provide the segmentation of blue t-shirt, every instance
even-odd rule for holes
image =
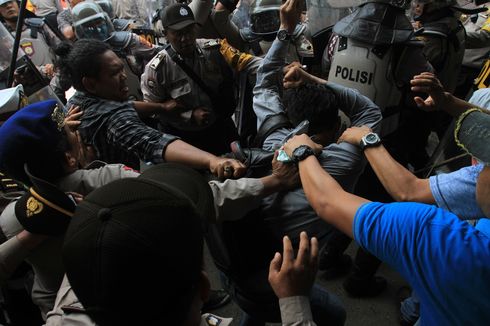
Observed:
[[[364,248],[397,270],[411,285],[420,298],[421,304],[421,325],[484,325],[490,323],[490,236],[481,232],[451,213],[434,206],[416,203],[367,203],[360,207],[356,214],[354,224],[354,238]]]
[[[451,173],[437,175],[429,177],[430,188],[437,205],[440,207],[453,213],[461,219],[476,219],[485,217],[476,200],[476,186],[478,177],[484,166],[483,164],[476,164],[478,165],[466,167]]]

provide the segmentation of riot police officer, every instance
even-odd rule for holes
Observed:
[[[249,12],[249,26],[240,29],[240,34],[245,41],[250,44],[251,48],[256,55],[266,54],[276,35],[280,25],[279,10],[282,4],[282,0],[255,0],[251,2]],[[298,61],[304,57],[313,57],[313,46],[310,40],[311,36],[306,24],[299,23],[292,34],[292,43],[294,46],[290,48],[287,59],[289,62]]]
[[[399,148],[397,132],[403,119],[401,108],[407,105],[406,100],[412,97],[405,94],[409,91],[411,76],[432,69],[423,55],[423,44],[415,39],[412,25],[405,13],[410,5],[410,1],[383,0],[368,1],[328,1],[332,6],[337,7],[341,5],[348,6],[358,5],[355,11],[335,24],[330,44],[325,51],[330,55],[330,68],[328,80],[358,90],[377,104],[383,112],[382,134],[385,142],[391,143],[389,139],[393,139],[394,146],[388,146],[392,152]],[[357,296],[375,296],[386,288],[386,282],[383,278],[374,276],[380,261],[361,249],[357,254],[354,267],[354,273],[348,277],[344,283],[344,287],[349,294]],[[331,275],[348,266],[349,261],[342,253],[351,241],[344,234],[334,234],[325,249],[320,260],[320,268],[327,270]],[[369,167],[361,177],[356,187],[356,194],[375,200],[382,201],[390,200]]]
[[[94,38],[108,43],[112,48],[120,57],[125,59],[126,69],[128,76],[128,84],[130,88],[130,98],[135,99],[142,99],[141,95],[139,78],[143,71],[145,65],[159,50],[144,38],[128,31],[116,31],[109,16],[100,6],[93,2],[81,2],[72,8],[73,26],[77,39],[90,38]]]

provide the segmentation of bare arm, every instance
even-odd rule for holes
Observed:
[[[135,109],[140,117],[147,117],[151,116],[155,114],[176,114],[180,112],[185,109],[178,101],[173,99],[160,103],[150,102],[134,101],[133,104]]]
[[[434,204],[435,200],[430,189],[429,179],[420,179],[396,161],[382,145],[374,147],[369,147],[365,149],[364,153],[374,171],[388,193],[397,201],[413,201]],[[358,146],[362,138],[372,130],[366,126],[349,128],[340,136],[338,142],[347,142],[353,145]]]
[[[363,204],[370,201],[346,192],[342,188],[322,167],[314,156],[310,156],[299,163],[299,172],[304,191],[308,200],[318,216],[347,235],[353,238],[353,224],[355,215],[359,207]],[[284,148],[287,154],[292,157],[292,151],[301,145],[307,145],[316,150],[320,145],[314,143],[306,134],[294,137],[287,142]]]
[[[237,160],[217,157],[212,154],[199,149],[180,140],[176,140],[168,144],[164,153],[164,161],[179,163],[195,168],[202,169],[209,169],[211,173],[217,176],[221,179],[233,177],[237,178],[242,176],[245,172],[246,168],[242,163]]]

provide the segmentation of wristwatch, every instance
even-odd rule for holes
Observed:
[[[297,163],[303,160],[312,155],[315,155],[315,153],[313,149],[307,145],[301,145],[295,149],[292,153],[292,158],[295,163]]]
[[[381,140],[379,136],[375,133],[371,132],[367,134],[361,139],[360,144],[361,149],[363,150],[368,147],[373,147],[377,146],[381,144]]]
[[[283,29],[282,29],[277,32],[277,39],[281,41],[287,41],[291,40],[292,37],[291,34],[289,34],[287,30]]]

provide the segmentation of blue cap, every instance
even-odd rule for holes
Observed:
[[[54,154],[62,137],[62,131],[64,120],[64,113],[62,108],[58,108],[56,100],[49,100],[32,104],[20,110],[10,117],[0,128],[0,169],[7,173],[17,180],[31,184],[24,170],[24,164],[28,165],[30,169],[36,171],[43,168],[46,168],[56,159]]]

